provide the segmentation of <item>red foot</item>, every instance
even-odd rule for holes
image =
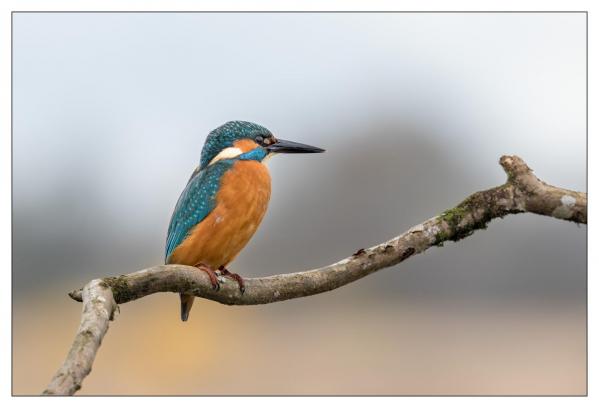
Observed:
[[[222,265],[218,268],[222,275],[223,276],[227,276],[233,279],[238,283],[240,291],[243,294],[245,291],[245,287],[243,278],[239,275],[235,273],[232,273],[226,269],[224,265]]]
[[[214,290],[218,291],[220,288],[220,284],[219,284],[217,276],[214,270],[206,265],[202,263],[197,264],[193,266],[204,272],[207,274]]]

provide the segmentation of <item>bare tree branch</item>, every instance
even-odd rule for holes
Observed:
[[[528,212],[585,224],[587,220],[587,194],[552,186],[540,181],[522,159],[516,156],[502,156],[500,163],[508,175],[508,181],[500,186],[473,194],[456,206],[416,226],[396,237],[373,247],[359,250],[351,256],[331,265],[312,270],[245,280],[245,293],[241,294],[236,283],[224,280],[219,291],[214,291],[207,276],[193,267],[180,265],[161,265],[124,275],[93,280],[83,288],[69,293],[72,298],[84,303],[81,324],[70,351],[63,365],[54,376],[44,394],[72,395],[79,389],[83,380],[90,373],[95,355],[114,313],[118,308],[117,304],[129,302],[157,292],[187,293],[229,305],[251,305],[271,303],[294,298],[309,296],[335,289],[382,269],[396,264],[433,246],[442,246],[445,241],[457,241],[470,235],[478,229],[484,229],[491,220],[510,214]]]
[[[82,380],[90,373],[96,353],[108,328],[109,320],[112,320],[118,307],[113,298],[112,291],[101,279],[95,279],[87,284],[80,292],[83,300],[83,308],[81,322],[76,337],[63,365],[52,379],[44,394],[72,395],[80,389]]]

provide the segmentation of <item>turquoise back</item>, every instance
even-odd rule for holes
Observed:
[[[168,263],[168,259],[177,246],[182,243],[185,238],[192,228],[204,219],[212,210],[215,206],[216,202],[216,197],[222,176],[225,172],[231,168],[234,162],[233,160],[223,160],[214,164],[192,176],[178,200],[170,222],[166,244],[165,255],[165,262]]]

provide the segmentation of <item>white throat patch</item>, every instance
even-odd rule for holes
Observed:
[[[233,158],[243,154],[242,150],[236,147],[229,147],[224,149],[209,162],[208,166],[209,166],[221,160]]]

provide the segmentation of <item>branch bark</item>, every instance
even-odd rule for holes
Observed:
[[[79,389],[84,378],[89,374],[97,351],[119,304],[129,302],[157,292],[189,293],[199,297],[230,305],[253,305],[271,303],[294,298],[309,296],[332,290],[364,277],[381,269],[395,265],[433,246],[442,246],[445,241],[457,241],[470,235],[478,229],[484,229],[491,220],[511,214],[529,212],[583,224],[587,224],[587,194],[556,187],[547,184],[537,178],[523,160],[516,156],[502,156],[500,162],[508,177],[506,184],[473,194],[456,206],[414,227],[392,239],[370,248],[358,250],[351,256],[331,265],[312,270],[260,278],[245,279],[245,293],[241,294],[236,283],[223,279],[220,291],[214,291],[206,274],[198,272],[196,268],[182,265],[159,265],[125,275],[93,280],[81,289],[69,293],[72,299],[83,302],[82,319],[76,337],[64,363],[52,379],[44,394],[72,395]]]

